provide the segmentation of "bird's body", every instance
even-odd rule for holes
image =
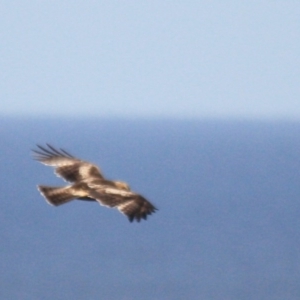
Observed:
[[[39,150],[33,150],[35,153],[35,159],[46,165],[55,167],[55,174],[72,184],[64,187],[51,187],[42,185],[38,185],[38,189],[49,204],[56,206],[69,202],[75,199],[90,201],[96,201],[100,204],[109,207],[114,207],[127,216],[131,222],[135,220],[139,222],[142,219],[147,219],[147,216],[153,213],[158,209],[142,196],[131,191],[127,183],[119,181],[112,181],[105,179],[100,170],[97,166],[88,162],[76,158],[62,149],[58,150],[48,144],[48,148],[44,147],[38,145]]]

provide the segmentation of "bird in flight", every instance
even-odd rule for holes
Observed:
[[[127,216],[130,222],[135,220],[139,223],[141,219],[147,219],[147,216],[155,212],[157,208],[142,196],[131,191],[129,187],[125,182],[117,181],[112,181],[105,179],[100,170],[97,166],[89,162],[76,158],[66,151],[62,149],[57,149],[47,143],[47,147],[37,145],[38,149],[33,151],[35,159],[41,163],[55,168],[55,174],[71,184],[63,187],[52,187],[38,184],[37,188],[49,204],[56,206],[64,204],[76,199],[81,200],[98,202],[100,205],[118,209],[122,213]]]

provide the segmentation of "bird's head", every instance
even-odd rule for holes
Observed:
[[[128,184],[124,182],[120,181],[115,181],[115,186],[116,184],[117,188],[128,191],[130,191],[130,188]]]

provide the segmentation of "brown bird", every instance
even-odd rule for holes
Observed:
[[[147,219],[147,216],[155,212],[158,209],[142,196],[131,191],[127,183],[119,181],[112,181],[105,179],[100,170],[96,165],[79,159],[62,149],[57,150],[47,143],[48,148],[37,145],[38,150],[33,150],[35,159],[43,164],[54,167],[56,175],[71,183],[71,185],[60,187],[53,187],[41,185],[37,187],[40,192],[49,204],[56,206],[69,202],[75,199],[89,201],[96,201],[101,205],[113,208],[117,208],[119,211],[127,216],[130,222],[135,220],[138,222],[142,219]]]

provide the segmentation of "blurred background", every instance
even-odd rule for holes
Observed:
[[[300,103],[299,16],[300,4],[296,1],[255,1],[240,3],[233,1],[87,1],[13,1],[0,3],[0,33],[2,44],[0,48],[0,156],[2,172],[0,183],[0,299],[202,299],[231,300],[300,299],[300,262],[299,203],[300,187]],[[146,221],[132,224],[117,211],[91,203],[77,201],[57,208],[48,205],[36,189],[37,183],[58,186],[65,184],[51,170],[33,160],[30,150],[45,142],[65,149],[78,157],[98,164],[107,178],[127,181],[134,191],[142,194],[160,209]]]
[[[128,1],[7,1],[0,4],[0,30],[2,45],[0,52],[1,78],[0,82],[1,115],[106,117],[147,118],[173,117],[180,118],[253,118],[300,119],[299,93],[300,62],[299,17],[300,4],[296,1],[256,1],[236,3],[236,1]]]

